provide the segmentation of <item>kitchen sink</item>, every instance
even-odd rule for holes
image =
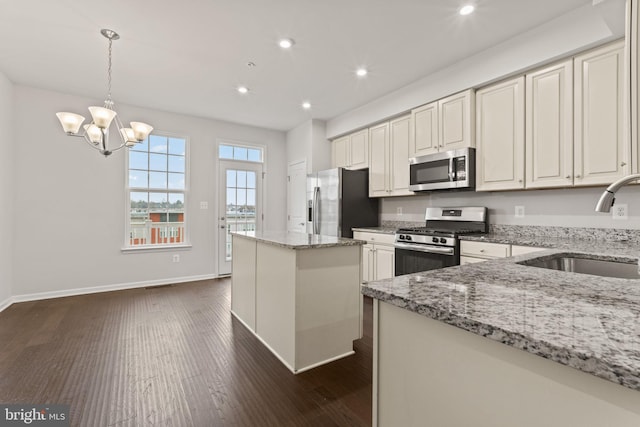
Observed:
[[[517,264],[574,273],[588,274],[605,277],[632,279],[640,279],[640,274],[638,270],[638,261],[633,259],[623,260],[604,260],[581,255],[561,253],[555,255],[539,257],[520,262]]]

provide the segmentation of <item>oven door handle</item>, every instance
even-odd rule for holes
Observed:
[[[428,245],[415,244],[399,243],[395,243],[395,248],[402,249],[413,250],[423,252],[441,254],[454,256],[455,249],[451,247],[444,247]]]

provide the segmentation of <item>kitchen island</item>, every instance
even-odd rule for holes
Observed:
[[[640,426],[640,280],[602,277],[551,270],[518,264],[537,257],[566,253],[619,260],[637,261],[639,245],[623,242],[565,241],[564,249],[551,249],[530,254],[408,275],[366,284],[363,293],[374,298],[374,425],[433,426],[615,426]]]
[[[232,314],[257,336],[293,373],[298,373],[349,355],[353,354],[353,341],[360,338],[362,325],[362,297],[360,293],[360,270],[362,241],[328,236],[285,232],[271,232],[243,233],[237,232],[233,234],[232,259]]]

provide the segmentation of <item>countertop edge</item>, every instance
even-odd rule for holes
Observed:
[[[614,367],[610,364],[595,356],[591,356],[568,348],[555,346],[543,340],[533,340],[517,332],[509,331],[497,326],[473,320],[448,312],[441,311],[434,307],[424,304],[420,304],[404,298],[372,289],[365,284],[362,288],[362,294],[410,311],[422,316],[441,322],[509,346],[581,371],[632,389],[640,391],[640,378],[637,372],[626,367],[618,365]]]
[[[257,236],[252,236],[235,232],[231,232],[232,235],[256,241],[278,247],[296,250],[314,249],[323,248],[355,246],[361,246],[367,243],[364,241],[355,239],[339,238],[324,236],[334,239],[339,239],[338,241],[334,241],[323,243],[311,243],[297,244],[284,242],[279,239]]]

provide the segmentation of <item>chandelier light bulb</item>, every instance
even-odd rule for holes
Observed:
[[[60,112],[56,114],[62,126],[65,133],[70,134],[77,134],[79,131],[81,126],[85,119],[84,117],[78,114],[67,112]]]
[[[139,122],[130,122],[131,127],[133,130],[135,140],[140,142],[146,139],[153,129],[153,127],[145,123]]]
[[[98,144],[102,142],[102,138],[103,136],[102,131],[99,127],[94,124],[88,124],[83,127],[90,141],[95,144]]]
[[[102,129],[108,128],[115,117],[117,113],[114,111],[107,108],[101,107],[93,106],[88,108],[93,119],[93,123],[98,127]]]

